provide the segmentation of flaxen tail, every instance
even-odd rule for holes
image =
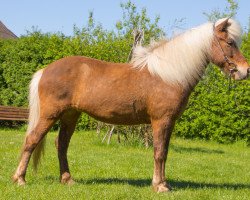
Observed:
[[[32,134],[32,132],[35,128],[37,126],[40,115],[40,103],[39,96],[38,87],[41,77],[43,73],[43,70],[39,70],[34,74],[30,84],[29,91],[29,121],[28,125],[27,134]],[[45,144],[45,136],[44,139],[38,144],[33,153],[33,166],[36,172],[38,166],[41,155],[43,153]]]

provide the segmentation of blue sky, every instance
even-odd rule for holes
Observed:
[[[89,11],[93,11],[95,20],[101,23],[106,29],[113,29],[117,21],[122,18],[122,11],[120,7],[120,2],[128,2],[125,0],[93,0],[89,1],[85,0],[44,0],[40,1],[36,0],[0,0],[1,9],[0,16],[0,20],[17,35],[19,36],[26,33],[26,30],[31,30],[32,25],[45,32],[62,32],[67,35],[71,35],[74,23],[77,27],[81,27],[86,24]],[[144,7],[146,8],[150,17],[153,18],[157,15],[161,16],[160,25],[166,32],[170,32],[170,27],[173,23],[175,19],[185,18],[182,28],[187,29],[198,25],[207,21],[206,17],[203,14],[203,12],[210,12],[214,9],[218,9],[223,11],[226,6],[226,0],[132,0],[137,6],[140,9]],[[249,25],[250,9],[250,0],[238,0],[239,4],[239,9],[236,18],[242,25],[245,29]]]

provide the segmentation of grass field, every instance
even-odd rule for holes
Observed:
[[[36,175],[29,166],[26,178],[27,182],[27,186],[21,187],[17,186],[11,182],[11,177],[18,163],[19,150],[22,144],[24,132],[16,131],[0,131],[0,199],[75,199],[207,199],[230,199],[235,200],[250,199],[250,148],[245,146],[243,142],[229,145],[222,145],[211,142],[186,140],[173,138],[171,142],[170,150],[167,165],[167,174],[168,180],[174,190],[170,193],[162,194],[153,193],[151,186],[151,180],[153,168],[153,148],[148,149],[121,144],[117,144],[114,137],[110,146],[102,144],[94,132],[79,132],[75,133],[70,144],[69,155],[69,163],[71,168],[71,172],[77,184],[71,186],[61,185],[58,180],[59,174],[58,160],[54,146],[54,139],[57,133],[49,133],[46,149],[46,153],[39,170]]]

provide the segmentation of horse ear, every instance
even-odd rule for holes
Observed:
[[[229,22],[229,19],[231,18],[228,18],[226,19],[221,22],[220,20],[218,21],[217,22],[215,28],[216,30],[222,32],[226,32],[228,27],[232,24]]]

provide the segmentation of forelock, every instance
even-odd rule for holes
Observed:
[[[237,46],[240,46],[241,42],[242,34],[243,32],[240,24],[235,20],[230,18],[228,21],[229,25],[230,24],[227,29],[230,39],[231,37],[237,44]],[[223,19],[219,19],[215,24],[215,26],[219,25],[221,23],[227,19],[228,18],[221,18]]]

